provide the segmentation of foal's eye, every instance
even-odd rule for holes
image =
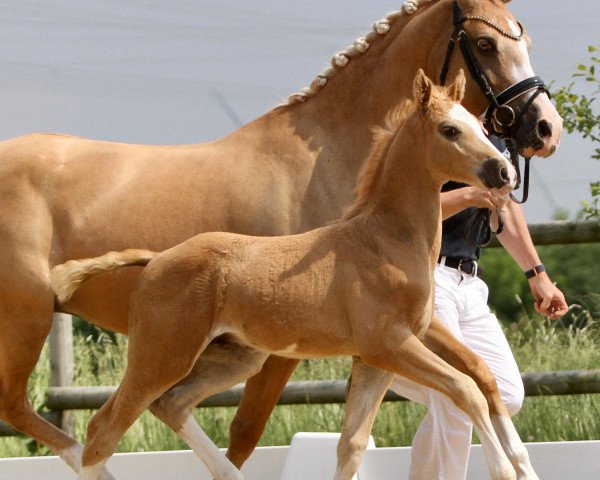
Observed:
[[[490,38],[488,37],[482,37],[477,40],[477,45],[480,50],[487,52],[491,52],[496,50],[496,45],[494,41]]]
[[[461,132],[460,131],[457,127],[449,125],[445,125],[440,128],[440,133],[446,138],[450,140],[454,140],[458,137]]]

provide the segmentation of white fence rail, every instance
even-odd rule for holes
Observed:
[[[295,436],[290,447],[259,447],[241,470],[246,480],[331,480],[336,461],[335,446],[337,434],[312,434],[313,445],[307,448],[306,441],[298,442]],[[533,465],[541,479],[548,480],[574,479],[579,480],[599,480],[599,471],[596,460],[600,457],[600,441],[533,443],[526,444]],[[127,480],[208,480],[212,478],[197,457],[189,451],[117,454],[107,463],[117,478]],[[7,480],[75,480],[77,476],[57,457],[36,457],[30,458],[0,459],[0,479]],[[410,447],[396,448],[371,448],[366,451],[357,476],[357,480],[404,480],[408,478],[408,468],[410,460]],[[478,480],[489,478],[480,446],[474,445],[470,456],[467,480]],[[293,467],[301,464],[302,470]]]

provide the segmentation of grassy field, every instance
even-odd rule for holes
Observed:
[[[598,319],[594,321],[587,312],[575,306],[571,319],[579,326],[586,324],[585,328],[577,328],[552,325],[543,318],[525,318],[507,328],[506,332],[522,371],[582,370],[600,368],[600,331]],[[524,407],[514,420],[518,430],[525,441],[551,441],[600,439],[600,395],[577,395],[575,396],[526,398]],[[118,335],[113,343],[104,334],[97,338],[76,337],[75,345],[76,385],[116,385],[122,376],[125,366],[127,339]],[[261,441],[261,445],[286,445],[296,431],[340,431],[344,405],[322,405],[318,406],[277,406]],[[373,433],[377,446],[408,446],[426,409],[417,404],[406,402],[384,403],[378,414]],[[141,451],[183,449],[188,448],[173,433],[146,412],[127,433],[119,445],[118,451]],[[294,380],[346,379],[350,371],[351,363],[349,359],[304,362],[294,374]],[[234,408],[197,409],[196,414],[201,424],[216,443],[224,448],[228,442],[228,427],[235,412]],[[26,437],[0,438],[0,457],[40,455],[50,454],[45,448]],[[35,406],[41,406],[49,377],[47,352],[46,348],[30,383],[30,394]],[[76,437],[83,442],[86,427],[92,412],[80,411],[76,415]]]

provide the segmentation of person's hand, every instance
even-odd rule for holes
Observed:
[[[558,319],[568,311],[568,307],[563,294],[551,281],[546,273],[543,272],[538,275],[529,279],[529,284],[535,300],[534,306],[537,312],[554,320]]]
[[[486,208],[493,211],[504,207],[508,201],[508,197],[502,198],[494,195],[492,192],[475,187],[465,187],[465,196],[469,207]]]

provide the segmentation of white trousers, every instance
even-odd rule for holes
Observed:
[[[496,378],[501,397],[511,415],[517,413],[523,402],[524,390],[519,370],[496,316],[491,312],[487,304],[489,291],[485,283],[478,278],[462,274],[456,269],[438,265],[435,270],[435,311],[437,316],[452,332],[459,339],[485,360]],[[426,405],[428,410],[413,440],[409,480],[465,480],[472,434],[472,424],[467,415],[446,396],[432,389],[422,386],[402,377],[396,377],[390,388],[402,396]]]

